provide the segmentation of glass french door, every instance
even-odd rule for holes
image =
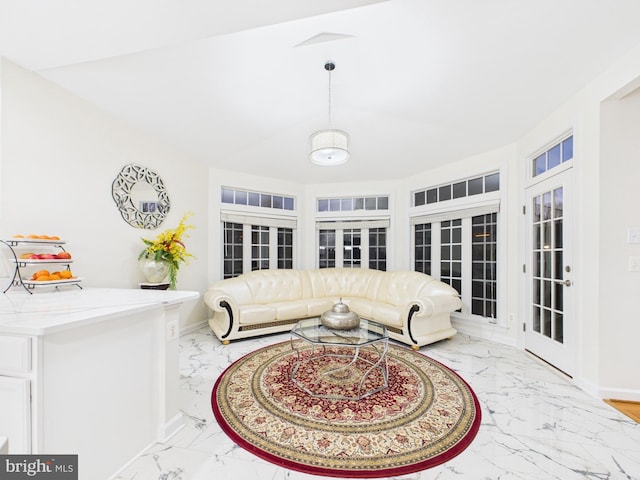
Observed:
[[[573,375],[575,369],[576,321],[574,313],[574,296],[572,259],[573,255],[572,202],[572,169],[568,169],[527,189],[526,196],[527,246],[528,258],[525,266],[527,299],[526,305],[525,346],[527,350],[569,375]]]

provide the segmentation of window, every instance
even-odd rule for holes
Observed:
[[[224,204],[231,204],[245,206],[259,207],[272,209],[293,211],[295,206],[295,202],[293,197],[283,195],[248,191],[244,190],[227,187],[222,187],[221,192],[221,202]]]
[[[455,289],[462,295],[462,220],[460,219],[441,221],[441,251],[440,274],[440,280],[451,285]]]
[[[336,243],[335,230],[319,230],[319,268],[332,268],[336,266],[335,260],[336,258]]]
[[[462,313],[493,319],[497,319],[497,237],[498,215],[494,212],[475,216],[446,220],[414,224],[414,269],[433,276],[450,285],[459,292],[463,301]]]
[[[228,222],[224,222],[223,260],[223,278],[229,278],[237,276],[243,272],[243,225],[238,223]]]
[[[411,219],[412,231],[412,258],[414,270],[431,275],[450,285],[460,293],[463,305],[459,311],[461,317],[489,319],[493,323],[498,317],[497,291],[498,287],[498,231],[500,199],[499,194],[499,173],[490,173],[463,181],[456,181],[443,186],[422,189],[414,195],[414,201],[422,200],[423,196],[417,194],[423,192],[427,204],[431,190],[437,192],[438,201],[433,205],[421,205]],[[457,208],[439,209],[438,202],[449,195],[462,200]]]
[[[361,231],[357,229],[348,229],[343,231],[343,267],[348,268],[360,268],[361,264]]]
[[[472,217],[472,277],[471,310],[472,314],[490,318],[496,318],[497,302],[497,290],[496,273],[497,262],[496,258],[497,250],[497,213]]]
[[[267,269],[269,268],[269,227],[263,226],[251,225],[251,269],[252,271],[256,270]]]
[[[417,191],[413,192],[413,206],[417,207],[430,204],[456,199],[474,196],[499,190],[499,172],[487,174],[469,179],[426,189],[421,189]]]
[[[562,281],[564,273],[563,266],[563,241],[564,209],[563,199],[564,193],[563,186],[546,192],[533,198],[533,294],[533,326],[534,330],[563,343],[563,325],[564,285]]]
[[[386,228],[373,228],[369,230],[369,268],[379,270],[386,271]]]
[[[364,210],[388,210],[389,198],[388,196],[368,196],[366,197],[352,197],[330,198],[319,198],[317,201],[317,212],[348,212]]]
[[[366,268],[386,270],[387,266],[387,232],[389,220],[349,220],[345,221],[317,221],[318,233],[317,241],[318,245],[318,268],[329,268],[333,267],[346,268]]]
[[[278,228],[277,231],[278,239],[277,243],[278,249],[278,269],[293,269],[293,228]]]
[[[223,246],[222,260],[223,278],[231,278],[252,270],[285,268],[292,269],[295,263],[295,242],[297,218],[294,212],[286,212],[294,209],[295,202],[293,197],[274,193],[266,193],[223,187],[221,191],[221,200],[226,209],[221,211]]]
[[[532,159],[532,176],[535,177],[552,169],[567,161],[573,159],[573,137],[572,135],[557,143],[547,150],[538,155]]]
[[[273,268],[293,269],[294,265],[294,228],[223,221],[223,278],[229,278],[237,276],[248,271]],[[262,219],[260,223],[264,223],[266,219]]]
[[[422,223],[420,224],[416,224],[414,228],[414,270],[431,275],[431,223]]]

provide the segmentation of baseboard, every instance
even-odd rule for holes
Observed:
[[[640,390],[615,388],[616,387],[607,387],[598,385],[582,377],[578,377],[573,379],[577,386],[595,398],[604,399],[611,399],[629,401],[640,402]]]
[[[202,328],[203,327],[208,325],[208,320],[203,320],[203,321],[193,324],[181,328],[179,333],[180,335],[184,335],[192,333]]]
[[[170,421],[165,423],[163,426],[159,427],[158,436],[158,440],[152,442],[146,446],[135,455],[117,470],[113,475],[108,478],[108,480],[114,480],[117,478],[123,478],[119,474],[127,469],[132,464],[151,448],[161,442],[165,442],[185,427],[184,417],[182,413],[177,413]]]
[[[610,388],[604,387],[600,389],[600,393],[599,398],[606,399],[622,400],[625,401],[640,402],[640,391],[628,389]]]
[[[493,341],[502,344],[517,347],[517,339],[513,338],[508,335],[508,328],[500,325],[490,324],[485,322],[463,318],[457,318],[452,315],[451,320],[452,326],[460,333],[476,338]]]
[[[185,426],[185,422],[184,415],[180,412],[168,421],[163,424],[159,429],[158,436],[161,441],[166,441],[177,433]]]

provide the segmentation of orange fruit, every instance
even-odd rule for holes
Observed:
[[[49,276],[50,274],[51,273],[47,270],[41,270],[33,274],[33,278],[36,279],[42,276]]]
[[[13,234],[13,238],[24,238],[24,235],[18,234],[14,235]]]
[[[39,236],[34,234],[31,234],[27,235],[27,238],[31,238],[35,239],[39,238]]]
[[[39,281],[47,281],[51,280],[51,277],[46,275],[43,275],[38,277],[34,280]]]
[[[71,271],[67,270],[65,270],[58,272],[58,273],[61,279],[68,279],[72,277],[72,275]]]
[[[61,276],[56,274],[53,274],[49,276],[49,279],[52,280],[60,280],[61,278]]]
[[[52,240],[60,240],[60,237],[58,236],[50,236],[49,238]]]

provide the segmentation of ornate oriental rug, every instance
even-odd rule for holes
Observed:
[[[288,469],[324,476],[358,478],[375,478],[402,475],[426,469],[446,462],[462,452],[473,440],[479,428],[481,415],[478,399],[467,383],[453,371],[433,359],[407,348],[389,344],[388,359],[389,387],[360,400],[335,400],[311,397],[291,381],[292,370],[300,359],[287,341],[252,352],[229,366],[217,380],[212,391],[212,409],[218,424],[234,442],[259,457]],[[323,361],[308,362],[297,373],[297,377],[308,375],[314,378],[324,370],[335,367],[342,359],[325,356]],[[336,388],[353,388],[354,369],[365,368],[357,361],[327,382],[329,391]],[[310,349],[297,345],[303,358],[310,356]],[[379,381],[374,373],[368,381]],[[359,353],[366,358],[367,351]]]

